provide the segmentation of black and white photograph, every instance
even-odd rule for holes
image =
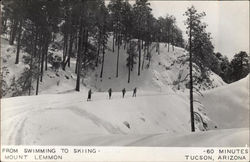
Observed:
[[[1,7],[1,121],[1,146],[71,146],[152,147],[244,147],[249,148],[249,74],[250,70],[249,55],[249,1],[174,1],[140,0],[1,0]]]

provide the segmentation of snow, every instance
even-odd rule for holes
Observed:
[[[240,120],[239,118],[231,118],[232,129],[225,129],[228,121],[228,115],[232,116],[236,113],[249,113],[249,107],[245,106],[241,107],[242,103],[238,101],[241,95],[246,92],[244,88],[239,88],[240,85],[246,85],[247,77],[239,82],[209,91],[204,96],[215,93],[220,100],[224,99],[224,90],[230,91],[234,91],[234,95],[228,95],[228,100],[232,102],[237,110],[232,109],[228,109],[226,113],[223,104],[217,102],[223,109],[219,110],[219,108],[213,109],[206,107],[201,111],[207,112],[207,118],[218,125],[217,129],[206,131],[199,131],[198,125],[196,125],[196,132],[191,134],[190,129],[189,101],[187,95],[183,93],[166,93],[145,91],[141,92],[139,91],[136,98],[132,97],[132,91],[127,92],[124,99],[120,91],[113,93],[112,99],[108,101],[108,94],[101,92],[95,92],[91,102],[86,102],[87,94],[80,92],[70,92],[63,94],[45,94],[37,96],[29,96],[15,97],[2,99],[1,105],[2,109],[1,129],[2,133],[1,139],[4,145],[20,144],[25,145],[87,145],[110,146],[203,146],[244,146],[249,143],[249,129],[246,124],[247,121]],[[211,97],[204,97],[202,102],[210,103],[214,102]],[[239,127],[232,127],[237,124]],[[224,115],[219,113],[224,111]]]
[[[13,46],[8,44],[8,40],[1,38],[1,64],[2,72],[5,78],[4,78],[7,83],[7,84],[11,84],[11,78],[12,80],[14,76],[17,79],[20,75],[26,66],[23,62],[22,59],[22,58],[25,54],[21,49],[20,52],[20,62],[19,64],[15,64],[16,54],[16,48]]]
[[[119,70],[119,77],[116,79],[116,69],[117,47],[116,45],[113,53],[112,51],[112,36],[110,36],[108,40],[108,48],[105,55],[103,78],[100,78],[100,71],[101,66],[94,70],[88,70],[90,71],[81,78],[81,91],[87,92],[87,88],[92,88],[96,91],[105,92],[110,88],[114,91],[121,91],[124,87],[127,90],[131,90],[136,87],[141,91],[154,91],[172,93],[178,91],[186,92],[186,84],[188,83],[188,79],[182,81],[188,73],[188,62],[185,61],[188,55],[183,48],[175,47],[173,52],[171,47],[169,53],[164,43],[160,43],[160,55],[155,51],[156,43],[152,43],[150,50],[152,54],[152,59],[149,68],[146,67],[149,61],[145,59],[144,68],[140,70],[142,75],[138,76],[138,65],[134,64],[134,68],[131,74],[131,79],[130,83],[127,82],[128,78],[128,69],[126,65],[127,54],[123,43],[120,49]],[[48,70],[44,71],[43,80],[39,85],[39,94],[52,94],[65,93],[74,91],[76,82],[75,65],[76,61],[73,57],[71,60],[71,68],[67,67],[65,72],[61,68],[56,71],[52,69],[52,65],[48,64]],[[8,45],[8,41],[2,36],[1,41],[2,65],[3,77],[7,84],[7,88],[9,88],[13,78],[18,79],[26,66],[23,62],[23,56],[28,54],[21,50],[19,64],[15,64],[16,49],[15,45],[13,46]],[[210,72],[211,83],[205,82],[196,86],[201,90],[209,89],[223,85],[225,85],[221,78],[212,72]],[[53,49],[50,46],[49,53],[53,53],[53,56],[57,56],[62,57],[62,49]],[[61,35],[57,35],[55,40],[60,44],[62,37]],[[4,97],[11,97],[13,92],[10,89]],[[200,71],[194,71],[194,75],[199,75]],[[33,79],[33,87],[36,87],[36,81]],[[142,59],[144,54],[144,50],[142,50]],[[32,91],[32,95],[36,92]],[[102,56],[101,52],[99,56]]]
[[[237,128],[244,127],[249,128],[249,115],[250,117],[249,110],[249,74],[247,77],[237,82],[224,86],[204,92],[204,97],[199,97],[199,99],[204,106],[206,107],[207,113],[211,120],[215,122],[219,128],[226,128],[224,129],[233,128]]]
[[[250,142],[247,142],[249,138],[249,129],[244,128],[246,129],[229,129],[204,132],[192,133],[186,135],[172,136],[170,137],[164,134],[162,134],[151,136],[146,139],[135,141],[129,145],[134,146],[154,146],[179,147],[200,147],[198,146],[207,147],[234,147],[245,146],[245,145]]]
[[[52,69],[52,65],[48,63],[48,71],[44,71],[43,80],[44,81],[39,83],[39,94],[50,94],[65,93],[69,91],[73,91],[75,87],[76,79],[76,75],[74,72],[75,64],[75,60],[73,59],[71,63],[71,68],[66,71],[64,71],[60,69],[56,71]],[[28,64],[24,64],[24,60],[23,57],[28,55],[27,53],[20,49],[19,63],[15,65],[16,53],[16,46],[14,45],[10,45],[8,44],[8,40],[2,36],[1,39],[1,56],[2,54],[1,63],[1,67],[3,78],[3,79],[7,84],[7,88],[10,88],[10,86],[13,82],[13,79],[17,80],[26,67],[29,68]],[[4,89],[8,91],[5,97],[12,97],[12,93],[14,93],[9,89]],[[61,56],[62,52],[62,51],[58,50],[60,51],[53,51],[53,54],[56,55]],[[35,90],[36,84],[36,80],[33,79],[33,87]],[[86,89],[83,85],[80,89],[84,91]],[[32,94],[36,93],[33,90]]]
[[[4,115],[2,119],[3,137],[16,133],[10,132],[4,132],[10,130],[8,125],[19,121],[18,127],[24,132],[28,131],[23,141],[32,142],[36,142],[37,138],[45,140],[47,136],[49,136],[48,140],[57,134],[62,134],[57,139],[65,138],[70,135],[84,134],[112,134],[140,134],[162,132],[166,132],[168,127],[169,132],[178,131],[184,131],[185,127],[188,123],[188,116],[181,120],[173,116],[168,112],[177,111],[181,114],[188,111],[188,109],[183,109],[187,106],[183,99],[175,96],[167,96],[170,99],[180,103],[179,107],[175,106],[174,102],[167,107],[159,101],[165,101],[166,96],[156,97],[158,96],[139,96],[135,99],[128,95],[126,99],[122,99],[120,94],[116,93],[111,100],[107,100],[104,93],[100,93],[94,94],[93,102],[87,102],[81,93],[70,93],[72,94],[45,95],[26,97],[7,98],[2,101],[3,113]],[[178,123],[171,131],[171,121]],[[22,142],[15,139],[9,139],[9,143]],[[126,120],[130,125],[130,129],[123,124]],[[154,98],[157,102],[149,102],[149,98]],[[42,134],[48,130],[49,134]],[[31,102],[26,102],[29,97]],[[52,134],[54,129],[56,134]],[[8,139],[3,139],[3,141],[8,141]],[[21,124],[25,122],[25,126]],[[32,129],[33,133],[29,133]],[[8,107],[5,112],[5,107]],[[50,141],[45,141],[45,144]],[[61,143],[64,140],[60,140]]]
[[[116,78],[116,62],[118,50],[116,45],[114,53],[111,48],[112,46],[112,35],[108,40],[108,49],[105,54],[104,69],[103,78],[99,78],[101,69],[101,65],[95,71],[91,71],[86,80],[86,85],[92,85],[96,90],[101,92],[106,91],[111,88],[115,91],[120,91],[124,88],[131,90],[135,87],[139,88],[141,90],[151,91],[166,92],[173,92],[177,91],[178,84],[174,84],[179,82],[180,90],[184,92],[186,88],[185,86],[189,81],[187,78],[185,81],[181,82],[189,72],[189,65],[187,61],[185,61],[188,55],[188,53],[182,48],[174,47],[174,51],[172,51],[172,46],[168,52],[168,48],[164,43],[160,43],[160,55],[155,49],[157,43],[152,43],[149,49],[151,52],[152,57],[151,62],[149,68],[147,68],[148,60],[145,60],[143,68],[141,66],[141,73],[138,77],[138,64],[135,64],[132,72],[131,73],[131,79],[129,84],[128,81],[128,69],[126,65],[127,64],[126,60],[128,56],[124,48],[124,44],[120,47],[119,64],[119,76],[120,77]],[[213,88],[221,86],[226,84],[219,76],[214,73],[210,71],[209,78],[211,75],[211,84],[205,82],[200,85],[199,89],[204,90]],[[142,49],[141,64],[142,65],[144,53],[144,49]],[[198,76],[200,72],[195,70],[194,71],[194,75]],[[137,57],[138,62],[139,57]]]
[[[1,101],[1,139],[3,145],[87,145],[110,146],[225,146],[244,146],[249,143],[249,106],[248,92],[249,76],[238,82],[228,85],[224,83],[220,77],[211,71],[209,75],[211,82],[204,82],[200,85],[194,85],[203,92],[204,97],[195,96],[196,100],[201,103],[195,102],[194,110],[199,113],[208,125],[208,131],[203,132],[203,125],[197,120],[195,133],[190,133],[190,115],[188,90],[185,85],[189,82],[185,78],[188,73],[187,53],[184,49],[176,47],[168,52],[166,45],[160,42],[160,56],[155,51],[155,43],[149,48],[152,52],[152,60],[149,68],[144,67],[140,76],[137,76],[137,65],[134,65],[134,69],[131,73],[131,83],[127,83],[128,74],[126,64],[127,53],[121,46],[119,65],[119,77],[116,79],[116,66],[117,46],[114,53],[110,49],[106,50],[103,79],[99,79],[100,71],[100,65],[96,70],[90,71],[81,79],[81,92],[74,91],[76,78],[75,69],[75,59],[71,59],[71,67],[66,67],[66,72],[61,69],[54,71],[49,63],[48,71],[44,71],[43,82],[39,82],[39,96],[27,96],[11,97],[11,91]],[[15,65],[15,46],[10,46],[5,38],[1,38],[1,45],[3,78],[9,86],[14,75],[17,79],[26,66],[23,62],[23,56],[27,54],[21,51],[19,64]],[[91,87],[93,92],[92,101],[87,102],[87,91]],[[132,90],[135,86],[139,90],[136,98],[132,97]],[[107,89],[113,88],[112,100],[108,99]],[[122,98],[121,89],[126,88],[127,92],[124,99]],[[55,50],[54,55],[62,56],[62,50]],[[109,49],[113,45],[111,36],[108,43]],[[199,75],[200,71],[194,70],[194,75]]]

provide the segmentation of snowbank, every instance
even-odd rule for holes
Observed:
[[[249,74],[247,77],[237,82],[224,86],[205,92],[204,93],[204,97],[198,97],[201,102],[206,108],[207,114],[210,118],[210,119],[216,123],[219,128],[240,128],[242,127],[249,128]]]

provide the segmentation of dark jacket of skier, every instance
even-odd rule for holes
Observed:
[[[111,99],[112,91],[111,87],[108,91],[109,95],[109,99]]]
[[[137,88],[134,88],[133,92],[133,96],[131,97],[136,97]]]
[[[88,96],[87,101],[90,101],[91,99],[92,92],[91,89],[88,91]]]
[[[126,91],[124,87],[122,90],[123,99],[124,98]]]

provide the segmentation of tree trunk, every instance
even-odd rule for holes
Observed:
[[[43,80],[43,76],[44,62],[44,52],[42,52],[41,55],[42,55],[41,58],[41,67],[40,72],[41,70],[40,78],[40,82],[44,81]],[[44,49],[44,46],[42,51],[46,51]]]
[[[69,50],[68,63],[68,67],[70,67],[70,60],[73,54],[72,55],[73,42],[74,38],[73,34],[71,34],[70,41]]]
[[[120,43],[120,37],[119,39],[120,35],[118,33],[118,47],[117,60],[116,73],[116,77],[118,77],[119,67],[119,57]]]
[[[78,48],[78,32],[76,31],[75,35],[74,44],[75,45],[74,48],[76,52]]]
[[[114,53],[114,49],[115,37],[115,33],[113,31],[113,47],[112,45],[113,49],[112,47]]]
[[[40,65],[41,55],[41,51],[42,45],[40,41],[39,46],[38,56],[39,54],[38,58],[39,56],[38,60],[37,75],[37,80],[36,91],[36,95],[38,95],[39,88],[39,84],[40,72]],[[40,37],[39,39],[41,39],[41,34]]]
[[[77,74],[78,62],[78,56],[77,56],[75,68],[75,74]],[[77,53],[77,55],[78,55],[78,54]]]
[[[129,60],[128,64],[129,62],[128,73],[128,83],[130,83],[130,77],[131,63],[131,53],[129,53]],[[132,46],[131,48],[131,44],[130,42],[130,47],[129,47],[131,50]],[[133,65],[133,61],[132,59],[132,63]]]
[[[87,57],[88,47],[88,29],[85,29],[85,33],[84,37],[85,35],[84,44],[84,55],[83,56],[84,60],[83,58],[84,64],[84,70],[86,66],[85,62],[86,63],[87,62],[87,58],[86,55]]]
[[[42,53],[41,64],[41,71],[40,82],[42,82],[43,78],[44,63],[45,61],[44,62],[45,58],[44,60],[45,56],[46,50],[46,42],[47,44],[46,39],[47,36],[44,34],[42,41],[42,48],[41,55]]]
[[[151,60],[151,56],[152,58],[150,51],[149,53],[149,48],[150,44],[148,44],[147,49],[147,54],[149,58],[149,62],[148,64],[150,67]]]
[[[190,107],[191,123],[191,131],[193,132],[195,131],[194,118],[193,103],[193,83],[192,68],[192,51],[191,53],[192,45],[192,37],[191,32],[192,28],[192,24],[191,15],[190,18],[190,28],[189,43],[190,43],[189,46],[190,62],[189,61],[190,73]]]
[[[73,39],[72,32],[69,37],[71,39],[67,40],[69,41],[68,44],[69,42],[69,47],[67,52],[68,54],[67,55],[68,57],[67,58],[63,63],[62,69],[65,71],[65,70],[67,63],[69,68],[70,66],[70,58],[72,57],[72,53]]]
[[[15,63],[16,64],[20,63],[19,62],[19,57],[21,42],[20,43],[21,40],[22,26],[23,21],[24,20],[20,19],[20,22],[18,30],[17,46],[16,60]]]
[[[143,57],[142,64],[142,71],[144,68],[144,63],[146,55],[146,44],[145,44]]]
[[[158,55],[160,55],[160,40],[158,40],[157,49]]]
[[[77,74],[78,61],[78,57],[79,45],[80,31],[78,32],[76,32],[76,39],[75,44],[75,48],[77,51],[76,65],[75,68],[75,74]]]
[[[34,38],[34,43],[32,40],[32,51],[31,55],[30,68],[31,77],[30,78],[29,87],[28,94],[31,95],[32,81],[33,73],[32,69],[33,71],[33,58],[35,53],[37,41],[38,33],[37,35],[37,31]],[[32,37],[34,34],[34,29],[32,26]]]
[[[31,78],[30,76],[29,87],[28,94],[30,97],[31,93],[32,83],[33,71],[32,73],[33,67],[33,52],[31,55],[30,68]]]
[[[172,51],[174,51],[174,37],[173,28],[172,31]]]
[[[63,55],[63,62],[65,62],[67,54],[68,38],[68,34],[66,32],[64,35],[64,42]]]
[[[126,33],[125,31],[124,42],[124,51],[126,49],[127,39],[127,28],[125,29]]]
[[[103,44],[103,52],[102,65],[101,69],[100,78],[104,77],[103,76],[103,71],[104,65],[105,51],[105,46]]]
[[[80,19],[80,25],[79,38],[78,43],[79,41],[78,47],[78,51],[77,62],[78,60],[77,65],[77,74],[76,87],[76,91],[80,91],[80,75],[81,71],[82,57],[81,58],[82,52],[82,47],[83,33],[84,33],[82,27],[83,29],[83,21],[81,17]]]
[[[158,48],[159,40],[158,38],[157,41],[155,48],[156,46],[156,51],[154,52],[158,52]]]
[[[48,65],[47,67],[48,60],[48,50],[49,42],[48,41],[50,40],[47,40],[45,51],[45,68],[46,72],[47,70]]]
[[[95,66],[98,67],[99,58],[100,52],[100,47],[101,49],[100,44],[101,43],[98,43],[98,47],[96,59]]]
[[[14,41],[16,36],[17,26],[17,22],[16,18],[13,18],[12,21],[11,30],[10,31],[10,35],[9,44],[12,45],[14,44]]]
[[[44,70],[44,63],[45,65],[45,69],[47,72],[47,60],[48,62],[47,58],[48,52],[49,40],[50,42],[49,37],[49,33],[43,33],[45,34],[44,37],[43,42],[44,40],[43,45],[42,57],[41,66],[41,77],[40,81],[42,82]]]
[[[101,42],[101,31],[99,31],[99,35],[98,46],[97,55],[96,59],[95,66],[98,67],[99,57],[100,50],[101,46],[100,48]],[[100,29],[99,28],[99,30],[100,30]]]
[[[141,45],[140,39],[138,39],[138,44],[139,48],[138,46],[139,52],[139,58],[138,62],[139,60],[138,65],[138,76],[140,76],[141,60],[141,49],[140,45]]]
[[[169,30],[171,29],[168,29],[168,51],[169,53],[169,49],[170,39],[170,31]]]
[[[131,66],[131,71],[133,71],[134,65],[134,63],[133,63],[129,66]],[[134,60],[134,56],[133,54],[131,59]]]
[[[118,41],[120,41],[118,39],[119,35],[116,30],[115,35],[115,44],[118,45]]]

